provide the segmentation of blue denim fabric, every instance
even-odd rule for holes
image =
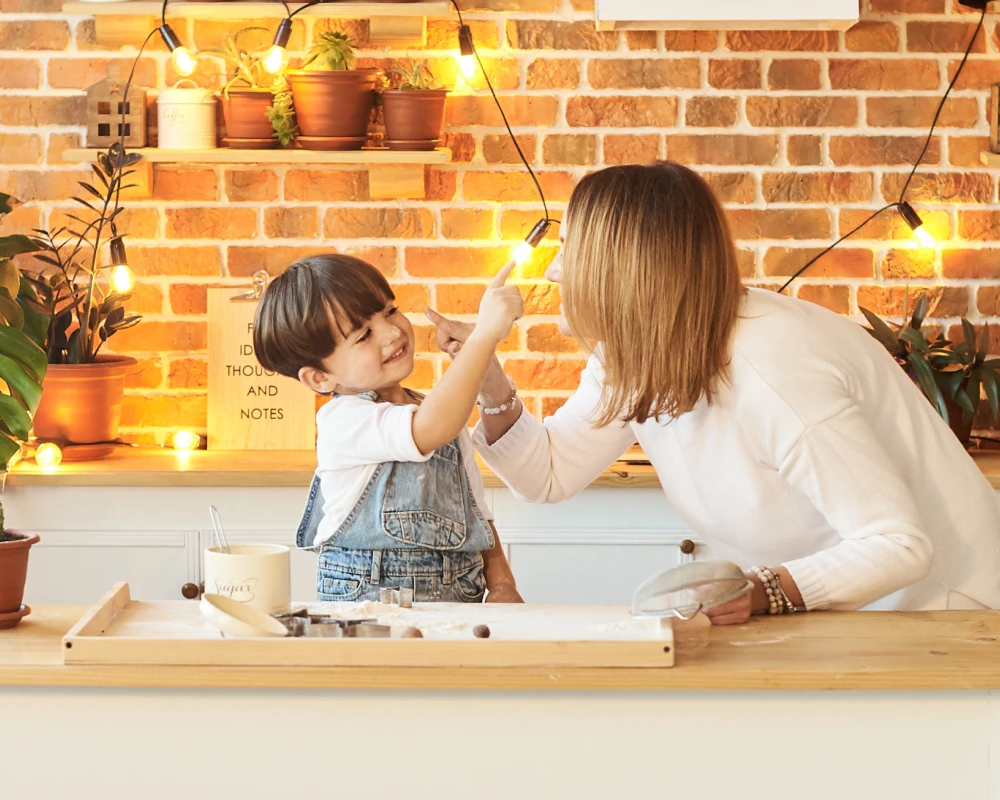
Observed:
[[[320,551],[317,573],[317,592],[319,601],[378,601],[380,589],[412,588],[415,602],[451,602],[482,603],[486,588],[482,556],[478,553],[446,553],[417,549],[395,550],[352,550],[324,544]]]

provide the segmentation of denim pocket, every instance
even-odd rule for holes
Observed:
[[[365,583],[362,577],[337,568],[323,565],[323,556],[321,556],[317,574],[317,587],[318,599],[322,601],[355,601],[365,590]]]
[[[482,602],[486,589],[484,567],[481,561],[464,571],[456,574],[455,585],[456,593],[466,602]]]

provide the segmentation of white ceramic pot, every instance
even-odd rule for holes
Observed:
[[[216,99],[212,90],[197,87],[191,88],[180,88],[180,83],[194,83],[189,80],[178,81],[174,87],[160,90],[157,100],[158,126],[158,146],[162,149],[214,149],[216,145]]]
[[[275,545],[230,545],[228,553],[222,553],[217,546],[206,548],[204,555],[204,590],[206,594],[219,594],[264,612],[274,612],[286,610],[290,603],[290,547]]]

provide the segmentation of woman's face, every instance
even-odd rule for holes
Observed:
[[[548,267],[545,272],[545,278],[550,281],[557,284],[561,284],[563,275],[562,268],[562,248],[565,243],[565,239],[564,235],[560,234],[560,250]],[[558,322],[558,331],[565,336],[572,336],[568,323],[565,316],[563,304],[560,303],[559,310],[560,314]]]

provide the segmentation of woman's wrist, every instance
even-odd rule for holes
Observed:
[[[503,371],[498,361],[494,359],[485,376],[479,392],[479,404],[486,407],[496,407],[508,401],[511,395],[511,382]]]

